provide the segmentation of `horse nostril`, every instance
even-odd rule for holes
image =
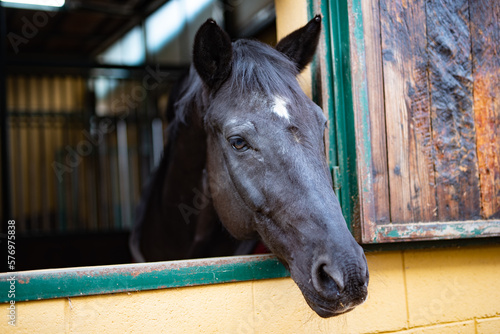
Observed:
[[[319,266],[319,270],[318,274],[320,282],[322,285],[330,290],[336,290],[339,292],[344,289],[325,271],[325,265]]]
[[[316,266],[316,270],[313,274],[313,284],[316,289],[320,294],[326,298],[330,299],[339,297],[341,292],[344,290],[344,285],[343,278],[341,273],[331,269],[324,263],[323,263]]]

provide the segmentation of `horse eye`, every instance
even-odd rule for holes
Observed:
[[[235,136],[228,138],[228,140],[233,149],[237,150],[235,151],[243,152],[249,149],[249,146],[247,142],[242,138],[238,136]]]

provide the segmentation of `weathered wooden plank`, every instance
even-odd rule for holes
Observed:
[[[390,191],[391,219],[394,222],[430,221],[435,219],[436,196],[435,191],[429,102],[427,69],[425,4],[423,0],[408,1],[403,3],[383,0],[380,3],[380,11],[385,100],[388,162]]]
[[[376,237],[376,242],[394,242],[424,240],[451,239],[500,236],[500,220],[474,220],[472,221],[444,222],[423,222],[404,224],[386,224],[377,226]]]
[[[367,171],[370,175],[359,176],[371,179],[371,191],[372,201],[371,205],[367,205],[366,200],[363,199],[365,203],[364,208],[365,221],[369,217],[372,222],[390,222],[389,181],[387,162],[387,149],[385,116],[383,74],[380,29],[379,0],[361,1],[363,16],[366,76],[366,81],[368,89],[369,129],[369,135],[371,154],[371,161],[364,163],[369,163],[371,168]]]
[[[358,0],[348,0],[347,4],[349,9],[348,17],[349,23],[350,63],[352,83],[351,85],[354,128],[351,130],[355,135],[356,174],[357,176],[357,197],[356,204],[353,211],[351,223],[351,229],[356,239],[365,242],[370,242],[373,238],[376,221],[375,211],[376,205],[373,192],[371,135],[370,124],[370,115],[367,78],[364,24],[362,8],[362,1]]]
[[[473,87],[474,115],[480,183],[482,214],[482,218],[500,218],[500,7],[497,0],[476,0],[470,2],[470,22],[472,46],[473,76],[474,82]]]
[[[476,219],[480,217],[479,182],[475,141],[474,117],[472,106],[472,70],[470,32],[468,23],[469,17],[468,0],[451,0],[439,1],[431,0],[426,3],[428,52],[429,56],[429,76],[431,100],[433,138],[435,146],[435,165],[439,221],[445,221],[471,219]]]

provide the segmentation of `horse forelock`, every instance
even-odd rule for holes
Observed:
[[[233,42],[233,55],[232,70],[227,83],[230,94],[238,96],[244,96],[251,92],[270,97],[278,96],[283,99],[292,102],[296,102],[298,96],[300,96],[301,89],[297,81],[296,76],[298,72],[296,65],[289,59],[285,55],[266,44],[257,41],[244,39]]]
[[[278,97],[291,105],[301,104],[300,97],[304,96],[296,78],[298,71],[296,65],[283,54],[266,44],[252,40],[242,39],[233,42],[233,48],[232,69],[228,78],[216,94],[223,94],[228,97],[243,99],[251,94],[259,94],[260,96],[272,98]],[[187,113],[197,110],[204,110],[210,102],[209,94],[204,90],[202,81],[192,65],[187,80],[185,80],[178,100],[175,104],[177,121],[185,123]]]

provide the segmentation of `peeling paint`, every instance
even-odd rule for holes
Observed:
[[[148,290],[221,283],[285,277],[289,277],[289,273],[273,255],[253,255],[247,256],[163,262],[107,266],[29,271],[16,273],[17,280],[24,287],[16,292],[16,301],[24,301],[77,296]],[[9,280],[12,273],[0,274],[0,290],[8,291]],[[0,297],[0,302],[5,303],[9,301],[6,294]]]
[[[463,238],[500,236],[500,221],[496,220],[480,220],[476,221],[447,222],[417,223],[391,224],[379,225],[376,230],[376,237],[375,242],[393,242],[423,240],[452,239]]]

